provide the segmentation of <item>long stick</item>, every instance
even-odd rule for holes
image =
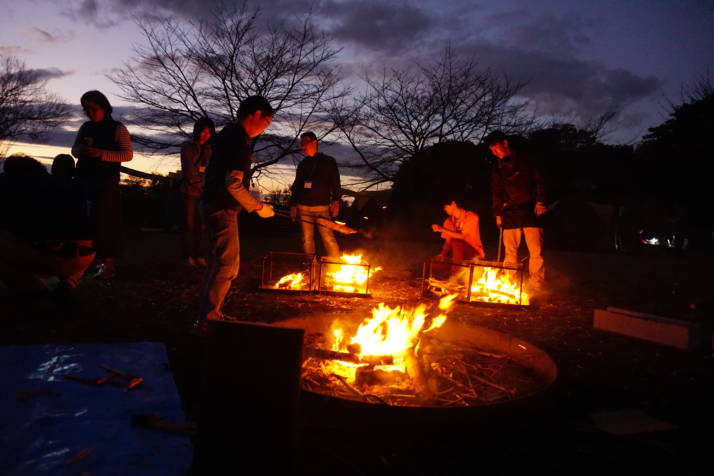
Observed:
[[[501,252],[503,236],[503,227],[499,227],[499,239],[497,255],[497,262],[501,262]]]
[[[369,233],[361,230],[356,230],[345,225],[340,224],[328,219],[317,216],[315,222],[304,219],[298,216],[295,220],[312,224],[314,223],[320,226],[336,231],[343,234],[353,234],[358,233],[367,238],[372,240],[373,236]],[[274,210],[276,216],[292,219],[291,215],[282,211]]]

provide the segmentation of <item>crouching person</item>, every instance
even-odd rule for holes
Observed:
[[[79,196],[73,190],[58,183],[55,177],[51,176],[42,164],[28,156],[12,156],[4,161],[3,172],[0,176],[0,262],[0,278],[13,294],[26,295],[49,291],[40,277],[57,277],[60,282],[54,292],[58,295],[65,295],[77,287],[84,273],[94,259],[95,255],[89,235],[88,225],[84,223]]]
[[[479,217],[475,212],[463,209],[453,200],[444,205],[444,210],[448,216],[442,225],[432,224],[432,231],[439,233],[444,240],[441,252],[433,258],[438,261],[446,260],[458,263],[476,258],[481,259],[485,258],[485,252],[480,238]],[[457,267],[452,267],[451,272],[457,271]]]

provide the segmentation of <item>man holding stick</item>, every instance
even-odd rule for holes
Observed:
[[[517,147],[502,131],[494,131],[485,138],[484,142],[498,160],[492,170],[492,191],[493,209],[497,226],[503,230],[503,242],[505,249],[505,264],[518,264],[518,251],[523,234],[529,253],[529,272],[531,286],[537,288],[543,284],[545,271],[542,255],[543,237],[543,229],[539,217],[546,212],[545,190],[543,176],[533,156],[521,147]]]
[[[200,300],[200,315],[194,326],[196,334],[201,335],[207,331],[207,321],[223,319],[222,307],[230,286],[238,274],[240,260],[239,253],[238,214],[243,208],[249,212],[255,212],[262,218],[268,218],[275,215],[272,206],[254,199],[249,190],[252,155],[252,140],[264,132],[272,120],[274,111],[266,99],[261,96],[252,96],[243,100],[239,107],[236,120],[226,125],[216,137],[212,156],[206,168],[204,189],[201,196],[201,206],[210,245],[209,261],[202,288]]]
[[[301,135],[300,146],[306,157],[298,165],[294,182],[291,187],[290,214],[293,221],[299,220],[301,225],[303,250],[307,254],[315,254],[316,249],[315,244],[314,231],[317,226],[328,257],[336,259],[341,255],[332,228],[320,224],[324,219],[329,221],[339,213],[341,193],[340,177],[335,159],[324,154],[318,153],[318,143],[316,135],[309,130]]]

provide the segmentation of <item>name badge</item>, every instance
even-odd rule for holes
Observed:
[[[311,189],[312,187],[312,182],[310,182],[306,181],[305,183],[304,181],[304,188],[307,189]]]

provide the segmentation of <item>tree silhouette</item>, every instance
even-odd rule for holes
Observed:
[[[145,107],[138,119],[149,133],[134,135],[136,141],[156,150],[174,148],[188,137],[195,120],[203,116],[212,116],[219,125],[235,119],[240,100],[252,95],[264,95],[278,112],[273,128],[277,133],[261,135],[254,145],[257,170],[273,164],[298,150],[296,138],[306,129],[313,129],[323,136],[331,131],[330,124],[324,121],[323,114],[328,103],[341,97],[346,91],[339,88],[339,76],[331,61],[339,51],[331,46],[329,37],[316,32],[308,17],[300,26],[271,25],[265,30],[260,29],[258,23],[259,12],[219,4],[208,20],[181,24],[171,19],[138,22],[146,43],[134,47],[134,59],[110,78],[120,89],[122,99]]]
[[[370,185],[394,181],[401,166],[427,148],[436,144],[453,141],[468,141],[479,142],[486,133],[496,128],[508,131],[522,129],[531,122],[525,111],[525,103],[514,98],[525,84],[512,82],[506,77],[500,77],[488,70],[480,70],[476,61],[472,59],[463,60],[455,58],[450,49],[446,49],[442,57],[435,64],[385,71],[381,77],[365,77],[366,91],[360,96],[336,103],[332,109],[334,121],[370,173],[366,181]]]
[[[22,61],[13,56],[6,56],[0,55],[0,156],[2,152],[2,146],[5,141],[26,137],[33,139],[38,139],[51,128],[55,127],[67,114],[68,109],[60,99],[45,90],[46,80],[38,70],[27,69]]]

